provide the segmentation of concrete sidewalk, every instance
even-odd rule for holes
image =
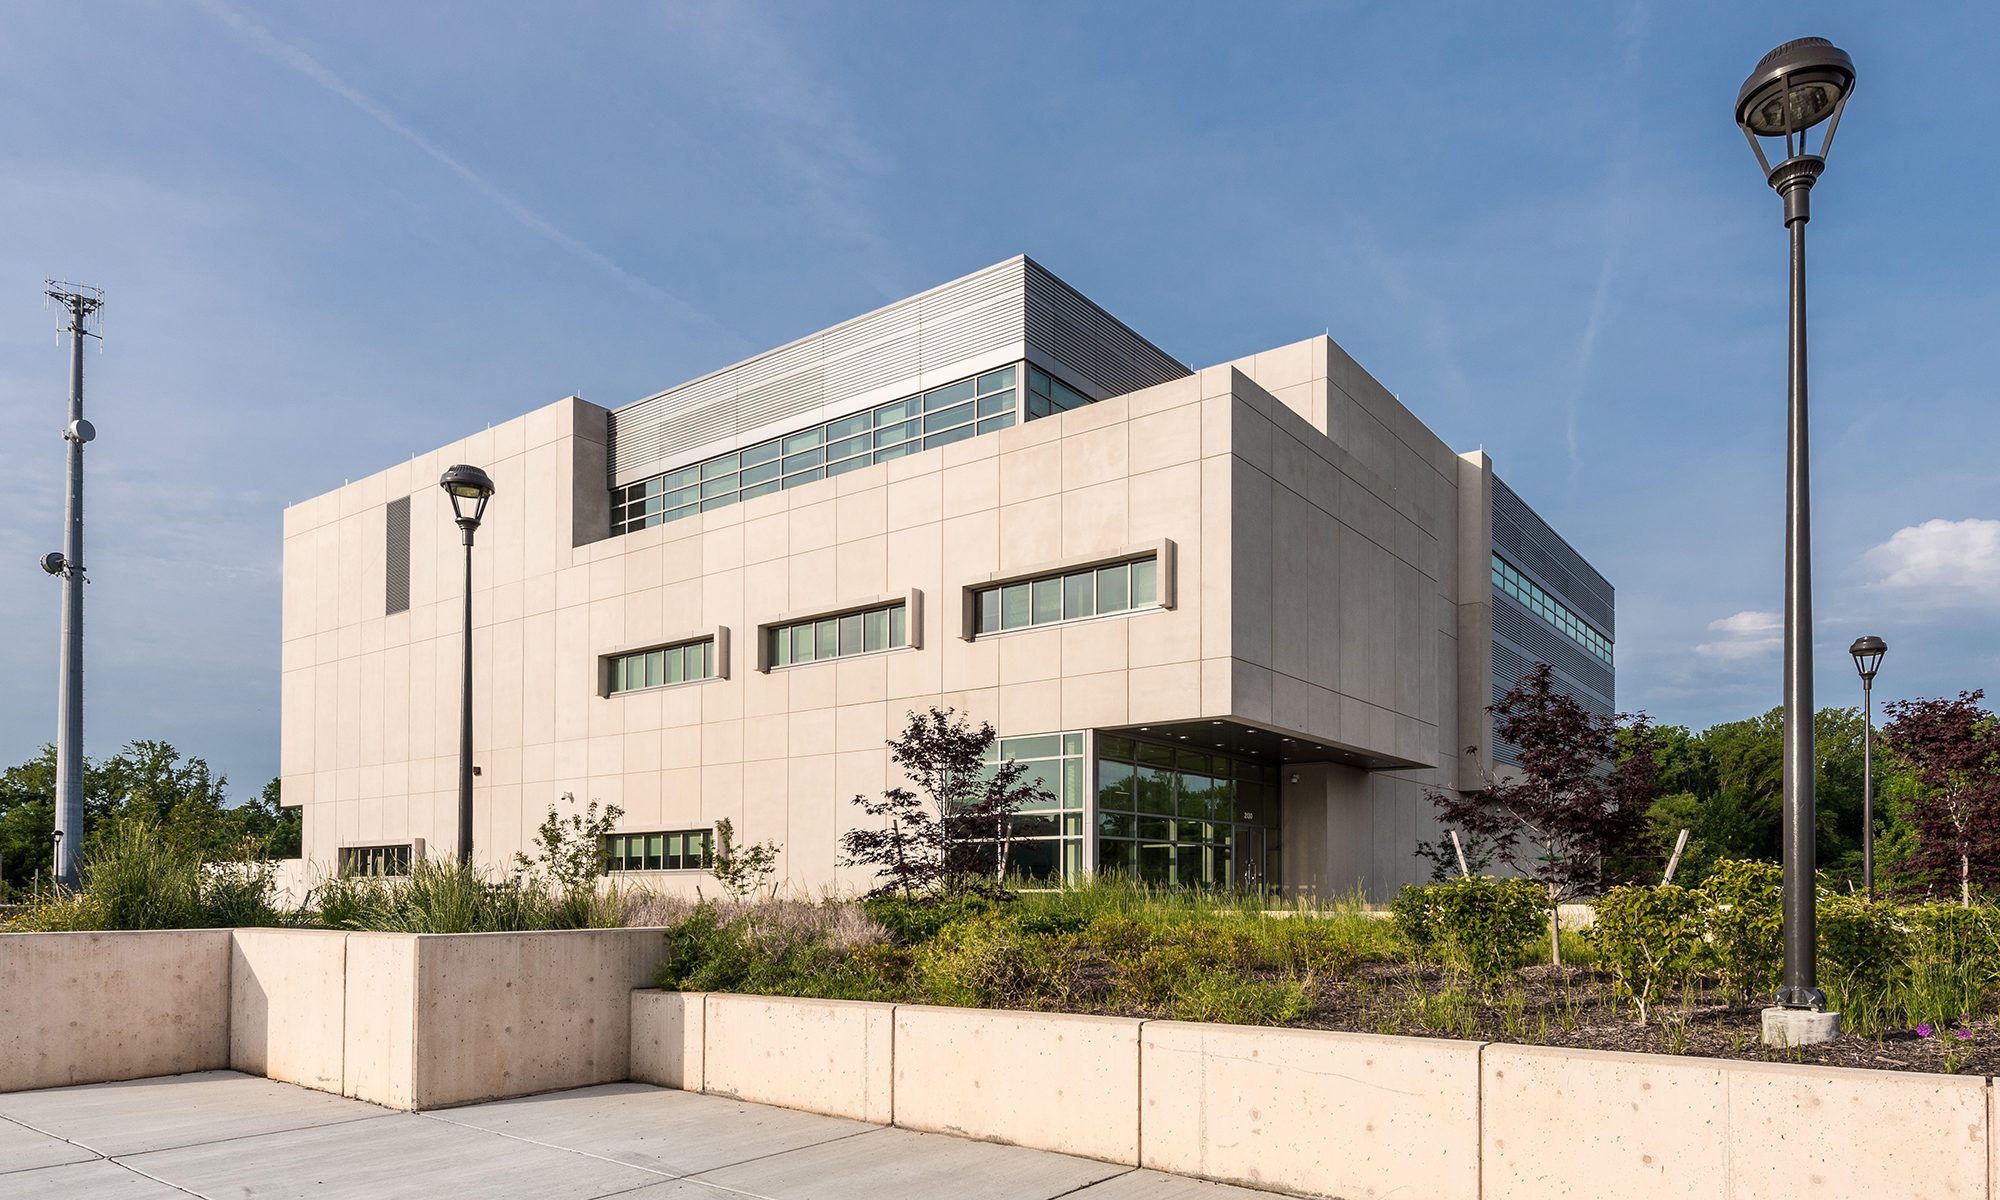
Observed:
[[[1051,1153],[890,1128],[627,1082],[413,1115],[231,1071],[204,1073],[0,1095],[0,1199],[145,1200],[186,1196],[379,1200],[400,1197],[681,1200],[1053,1200],[1270,1200],[1270,1194]]]

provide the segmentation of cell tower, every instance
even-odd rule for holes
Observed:
[[[64,549],[42,557],[41,567],[63,581],[60,653],[55,822],[53,856],[54,875],[59,887],[77,888],[83,828],[83,586],[85,582],[83,540],[83,446],[95,438],[95,429],[83,416],[83,370],[85,338],[96,336],[103,290],[49,279],[44,293],[62,307],[66,321],[58,329],[70,335],[70,379],[68,421],[62,433],[67,446]]]

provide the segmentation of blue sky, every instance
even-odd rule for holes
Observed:
[[[105,346],[90,353],[88,752],[155,736],[207,757],[248,793],[277,769],[279,517],[283,506],[571,392],[613,406],[1016,253],[1027,252],[1176,355],[1201,366],[1327,330],[1450,443],[1492,452],[1500,473],[1618,585],[1620,705],[1696,726],[1762,711],[1779,700],[1785,247],[1779,212],[1730,116],[1737,85],[1764,50],[1794,35],[1827,35],[1855,56],[1861,80],[1815,200],[1811,238],[1817,595],[1821,702],[1856,698],[1844,646],[1864,631],[1890,641],[1881,698],[1992,686],[2000,669],[2000,414],[1991,362],[2000,307],[2000,232],[1989,218],[1999,170],[1984,126],[1954,118],[1983,99],[2000,13],[1993,5],[1759,5],[1108,4],[284,4],[194,1],[10,7],[0,49],[0,104],[9,162],[0,190],[0,762],[19,762],[54,735],[57,588],[32,561],[59,543],[65,357],[38,285],[49,275],[106,287]]]

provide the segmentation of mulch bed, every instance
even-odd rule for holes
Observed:
[[[1369,963],[1346,978],[1321,982],[1312,1014],[1301,1026],[1333,1030],[1844,1067],[1982,1075],[2000,1075],[2000,1024],[1974,1020],[1971,1040],[1958,1040],[1947,1027],[1926,1038],[1906,1029],[1876,1037],[1845,1033],[1832,1041],[1794,1049],[1767,1048],[1761,1044],[1761,1003],[1745,1003],[1709,990],[1671,997],[1651,1008],[1648,1024],[1640,1025],[1631,1006],[1613,1003],[1610,976],[1587,968],[1541,966],[1522,969],[1512,984],[1499,987],[1454,986],[1438,968]],[[1465,1004],[1436,1003],[1438,995],[1463,994]],[[1433,998],[1427,1010],[1420,998]]]

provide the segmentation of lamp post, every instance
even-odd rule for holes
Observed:
[[[473,831],[472,692],[472,554],[474,536],[495,486],[485,472],[477,467],[461,464],[452,466],[441,476],[440,486],[450,498],[456,522],[463,533],[465,555],[463,614],[463,643],[458,812],[458,857],[461,864],[471,864]]]
[[[1872,682],[1886,653],[1886,644],[1881,638],[1870,635],[1859,638],[1849,648],[1864,688],[1864,820],[1863,837],[1864,877],[1868,899],[1872,902],[1877,898],[1872,853],[1873,830],[1872,807]]]
[[[1775,1010],[1766,1010],[1765,1040],[1794,1045],[1835,1036],[1838,1016],[1824,1013],[1825,995],[1816,985],[1815,796],[1805,269],[1805,236],[1811,188],[1823,171],[1828,150],[1856,78],[1851,58],[1823,38],[1803,38],[1787,42],[1764,56],[1739,90],[1735,117],[1773,188],[1782,197],[1784,220],[1790,235],[1790,276],[1784,643],[1783,805],[1782,810],[1784,964]],[[1773,166],[1760,138],[1782,138],[1784,157]],[[1823,122],[1825,129],[1817,150],[1808,149],[1806,133]],[[1807,1021],[1800,1012],[1828,1019]]]

